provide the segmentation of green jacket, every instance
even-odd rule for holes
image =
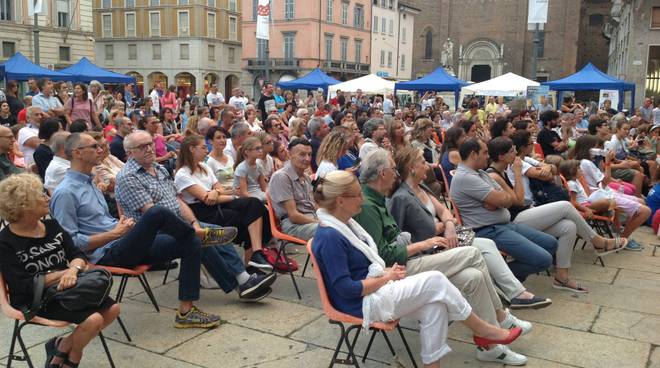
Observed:
[[[395,262],[401,265],[405,265],[408,259],[406,246],[396,242],[397,238],[400,233],[398,226],[394,219],[388,211],[385,202],[385,197],[378,192],[364,184],[362,184],[362,192],[364,201],[362,205],[362,211],[357,215],[354,218],[372,237],[378,248],[378,253],[385,262],[387,266],[392,266]]]
[[[13,164],[6,153],[0,155],[0,181],[4,179],[13,174],[17,174],[23,172],[22,170],[17,167]]]

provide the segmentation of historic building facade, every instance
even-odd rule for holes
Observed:
[[[411,80],[411,59],[413,48],[412,36],[414,29],[414,18],[421,11],[398,0],[373,0],[372,10],[371,63],[371,73],[376,74],[384,78],[395,80]]]
[[[527,24],[528,0],[407,0],[411,5],[423,10],[415,19],[415,30],[413,36],[413,79],[431,71],[439,65],[445,65],[462,79],[477,82],[489,79],[508,72],[512,72],[526,77],[530,77],[534,34],[534,27]],[[567,0],[554,0],[549,2],[548,23],[541,25],[540,30],[539,55],[537,66],[537,79],[541,81],[560,78],[572,73],[577,69],[579,31],[580,27],[581,1]]]

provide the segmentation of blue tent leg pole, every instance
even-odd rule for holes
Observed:
[[[633,116],[635,112],[635,89],[634,87],[631,91],[631,111],[630,109],[631,114],[629,114],[629,116]]]
[[[623,102],[625,98],[625,90],[619,90],[619,97],[617,109],[618,111],[622,111],[623,109]]]

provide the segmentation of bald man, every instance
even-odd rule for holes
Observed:
[[[12,150],[14,146],[15,140],[14,136],[9,128],[0,125],[0,181],[13,174],[19,173],[22,171],[16,167],[9,157],[8,153]]]

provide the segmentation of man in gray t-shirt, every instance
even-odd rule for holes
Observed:
[[[460,146],[459,151],[462,162],[458,166],[450,187],[450,195],[459,211],[461,219],[464,225],[471,227],[475,230],[476,236],[493,240],[499,249],[515,259],[509,266],[514,275],[522,282],[531,274],[543,271],[552,264],[552,255],[556,252],[558,244],[556,238],[523,224],[517,224],[511,223],[508,208],[515,202],[515,198],[505,191],[482,170],[487,167],[488,159],[488,150],[486,145],[481,139],[469,139]]]

